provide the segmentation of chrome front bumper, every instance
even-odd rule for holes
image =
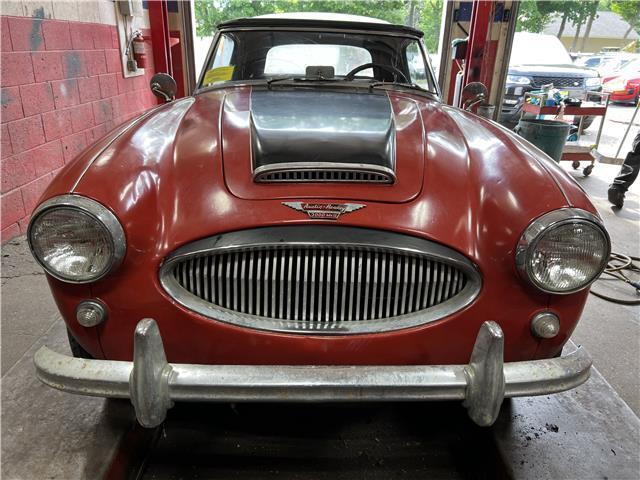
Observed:
[[[584,349],[579,348],[565,357],[551,359],[503,363],[504,334],[496,322],[486,322],[480,327],[469,365],[365,366],[314,366],[214,365],[171,364],[167,362],[158,326],[152,318],[138,322],[134,338],[134,362],[99,360],[88,360],[61,355],[43,346],[36,353],[34,359],[37,375],[45,384],[63,391],[85,395],[131,399],[139,422],[147,428],[162,424],[173,401],[207,401],[230,402],[255,401],[399,401],[462,400],[474,422],[482,426],[491,425],[495,421],[504,398],[555,393],[576,387],[589,379],[591,359]]]

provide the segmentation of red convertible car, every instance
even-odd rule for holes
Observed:
[[[634,60],[615,74],[617,75],[608,79],[603,85],[603,91],[610,93],[610,101],[617,102],[630,103],[636,105],[640,99],[640,60]]]
[[[130,398],[141,425],[160,425],[173,401],[290,401],[461,400],[476,424],[492,425],[505,397],[547,394],[573,388],[588,379],[592,361],[582,348],[560,355],[579,319],[591,285],[607,263],[611,241],[585,192],[542,152],[495,123],[443,103],[418,30],[384,23],[266,17],[230,21],[219,26],[195,95],[163,104],[110,133],[69,163],[48,188],[32,216],[27,235],[34,256],[46,271],[52,292],[68,328],[73,358],[42,347],[35,356],[38,377],[48,385],[76,394]],[[162,74],[152,80],[152,89],[171,101],[171,82]]]

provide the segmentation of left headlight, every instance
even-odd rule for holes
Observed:
[[[601,85],[601,81],[600,77],[592,77],[590,78],[586,78],[585,81],[585,85],[588,87],[597,87]]]
[[[533,221],[522,235],[516,250],[516,265],[522,277],[544,292],[558,294],[568,294],[584,289],[599,277],[606,266],[610,252],[610,242],[609,237],[601,222],[595,215],[580,209],[566,208],[550,212]]]
[[[32,216],[28,229],[28,242],[34,257],[49,274],[62,281],[74,283],[86,283],[96,281],[115,269],[123,260],[126,250],[125,232],[114,214],[100,203],[85,197],[74,195],[63,195],[46,201],[38,207]]]
[[[513,75],[507,75],[507,83],[512,84],[524,85],[528,85],[531,84],[531,79],[525,76]]]

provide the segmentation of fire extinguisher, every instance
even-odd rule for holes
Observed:
[[[132,41],[133,56],[138,68],[146,68],[147,64],[147,59],[145,47],[144,42],[144,38],[140,32],[136,32],[136,33]]]

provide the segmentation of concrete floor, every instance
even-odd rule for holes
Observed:
[[[586,306],[582,317],[572,337],[576,343],[584,345],[592,355],[595,366],[637,415],[640,416],[640,307],[619,305],[605,301],[591,295]],[[628,193],[624,208],[619,210],[611,206],[607,200],[607,187],[621,167],[615,165],[597,164],[590,177],[584,177],[579,170],[575,171],[571,170],[568,162],[561,163],[589,194],[600,213],[611,236],[613,251],[629,255],[640,257],[640,181],[636,182]]]
[[[33,375],[31,357],[40,344],[45,343],[62,352],[68,352],[63,325],[58,316],[43,274],[30,257],[23,238],[18,238],[2,248],[2,345],[2,473],[4,478],[100,478],[109,466],[103,463],[130,425],[131,411],[127,404],[67,395],[40,385]],[[604,379],[598,375],[586,385],[561,397],[556,395],[560,405],[571,405],[566,414],[576,410],[575,404],[580,398],[591,397],[589,386],[611,384],[636,415],[640,414],[640,308],[620,306],[605,302],[592,296],[572,340],[587,347]],[[617,212],[606,203],[606,187],[619,168],[611,165],[597,165],[591,177],[585,178],[577,172],[571,172],[592,197],[604,218],[613,240],[615,251],[640,256],[640,182],[634,186],[623,209]],[[511,470],[520,478],[533,478],[532,463],[549,454],[540,440],[535,454],[522,430],[528,428],[545,429],[543,416],[535,417],[531,412],[549,408],[549,396],[538,400],[524,399],[512,402],[510,426],[494,429],[498,444],[507,451],[516,450],[523,458],[520,469]],[[614,454],[606,447],[607,461],[621,461],[621,453],[628,445],[611,445]],[[625,407],[618,398],[608,404],[614,414],[623,415]],[[183,409],[177,411],[178,431],[184,418]],[[581,427],[574,435],[585,435],[589,428]],[[155,453],[156,460],[163,461],[163,449]],[[171,451],[171,440],[159,445]],[[558,425],[565,414],[556,412]],[[425,444],[439,444],[428,437]],[[57,459],[51,465],[42,459]],[[575,459],[580,459],[580,451],[574,451]],[[574,434],[567,426],[564,435]],[[445,470],[446,462],[437,466]],[[146,478],[163,478],[152,475]],[[453,409],[459,414],[459,406]]]
[[[615,104],[611,103],[608,110],[598,150],[604,157],[614,158],[620,146],[625,131],[635,111],[635,107],[627,104]],[[640,114],[638,114],[617,158],[623,159],[628,151],[631,149],[632,141],[637,132],[640,125]],[[594,122],[586,131],[582,139],[595,142],[601,119],[599,116]]]

